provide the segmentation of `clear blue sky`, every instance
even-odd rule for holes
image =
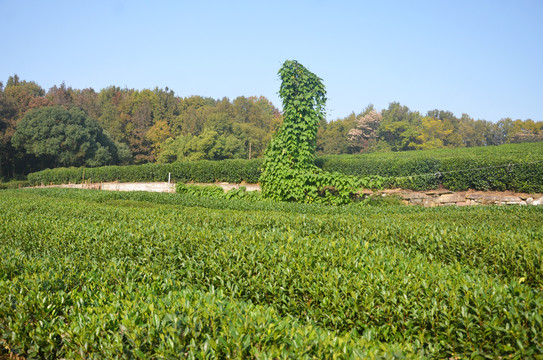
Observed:
[[[179,96],[201,95],[215,98],[263,95],[280,108],[278,70],[285,59],[296,59],[324,80],[328,93],[327,113],[329,121],[362,110],[371,103],[381,110],[394,100],[423,113],[432,109],[448,110],[459,116],[465,112],[474,118],[495,121],[505,117],[543,121],[543,0],[367,1],[224,1],[118,1],[58,1],[0,0],[0,21],[2,32],[0,64],[0,81],[6,82],[10,75],[18,74],[21,79],[34,81],[46,89],[61,83],[80,89],[90,87],[98,90],[111,85],[139,89],[169,86]]]

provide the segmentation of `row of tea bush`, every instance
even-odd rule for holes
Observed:
[[[377,175],[385,178],[384,187],[389,188],[397,187],[416,190],[434,189],[441,186],[454,191],[473,189],[480,190],[512,191],[533,193],[543,191],[543,143],[526,143],[524,144],[511,144],[494,147],[414,151],[398,153],[378,153],[358,155],[348,155],[328,156],[316,159],[316,164],[324,170],[362,177],[366,176]],[[150,164],[126,166],[111,166],[95,168],[65,168],[49,169],[27,175],[30,185],[93,182],[167,182],[169,175],[173,182],[187,183],[191,182],[212,183],[217,182],[244,183],[257,183],[261,173],[262,159],[244,160],[234,160],[185,162],[169,164]]]

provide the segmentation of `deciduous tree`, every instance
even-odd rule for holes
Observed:
[[[353,148],[354,152],[360,152],[368,148],[370,144],[370,141],[377,139],[377,131],[381,123],[382,119],[381,113],[371,109],[368,113],[358,119],[357,120],[355,128],[350,130],[348,134],[349,138],[350,146]]]
[[[82,110],[75,108],[69,110],[57,106],[31,110],[17,125],[15,134],[13,135],[12,142],[15,148],[23,150],[28,154],[35,156],[39,168],[51,168],[61,166],[98,166],[119,163],[119,156],[117,147],[107,135],[96,121],[88,117]]]

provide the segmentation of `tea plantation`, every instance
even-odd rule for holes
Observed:
[[[427,208],[400,206],[362,206],[358,204],[338,207],[199,197],[189,194],[125,193],[59,189],[0,190],[0,347],[21,357],[52,359],[94,359],[117,358],[165,359],[184,358],[490,358],[538,358],[543,352],[543,207],[496,206]]]
[[[384,177],[382,185],[386,188],[400,187],[405,189],[422,190],[434,189],[441,186],[454,191],[462,191],[466,189],[526,192],[543,192],[543,142],[470,148],[446,149],[351,155],[331,155],[316,159],[316,165],[324,171],[359,177]],[[109,166],[94,168],[56,168],[28,174],[29,185],[93,182],[166,182],[170,173],[172,181],[179,183],[195,182],[214,183],[212,182],[257,183],[261,175],[262,159],[245,160],[241,159],[216,161],[191,161],[162,164],[151,163],[142,165],[120,166]]]

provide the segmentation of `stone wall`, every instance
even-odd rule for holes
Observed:
[[[389,196],[393,195],[401,197],[405,204],[414,205],[421,205],[426,207],[430,207],[452,205],[460,206],[477,205],[543,205],[543,194],[531,194],[507,192],[484,192],[476,191],[454,192],[446,190],[435,190],[423,192],[414,192],[398,189],[394,190],[386,190],[378,193],[384,196]]]
[[[433,190],[421,192],[417,192],[399,189],[372,192],[371,190],[365,190],[360,193],[366,196],[372,195],[391,196],[397,196],[401,198],[405,204],[412,205],[421,205],[426,207],[430,207],[452,205],[460,206],[477,205],[543,205],[543,194],[533,194],[506,192],[486,192],[476,191],[454,192],[447,190]],[[175,188],[173,184],[164,183],[122,183],[115,182],[111,183],[74,184],[56,185],[51,187],[77,188],[119,191],[140,191],[163,192],[174,192]],[[226,191],[243,186],[249,191],[260,191],[259,184],[242,184],[220,183],[209,184],[197,183],[192,183],[189,185],[196,185],[205,186],[213,185],[220,186]]]

